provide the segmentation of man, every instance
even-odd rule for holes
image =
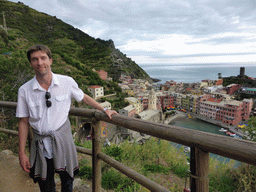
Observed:
[[[18,102],[15,116],[20,118],[18,127],[19,131],[19,158],[21,167],[25,172],[29,172],[34,181],[39,183],[40,190],[46,192],[51,191],[55,191],[54,172],[58,172],[60,176],[62,185],[62,191],[72,191],[73,185],[73,179],[79,168],[76,153],[76,149],[72,137],[70,123],[68,118],[71,102],[71,98],[75,98],[78,101],[82,101],[94,108],[105,112],[110,119],[118,112],[112,110],[104,109],[94,99],[83,93],[83,92],[72,78],[67,76],[54,74],[51,70],[52,60],[51,50],[46,46],[37,44],[28,49],[27,56],[31,66],[35,72],[35,77],[20,87],[18,94]],[[25,147],[29,129],[29,123],[33,131],[33,139],[31,144],[30,157],[28,158],[25,153]]]

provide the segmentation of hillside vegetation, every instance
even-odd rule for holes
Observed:
[[[53,72],[70,76],[74,78],[84,92],[88,93],[86,87],[92,85],[102,85],[106,91],[113,91],[118,85],[114,82],[106,82],[101,80],[96,72],[91,69],[99,70],[101,69],[108,72],[109,77],[112,77],[115,81],[123,74],[129,75],[133,78],[141,78],[151,81],[150,77],[134,62],[123,53],[116,49],[112,40],[104,41],[106,40],[96,39],[53,16],[48,15],[37,11],[21,3],[16,3],[0,0],[0,10],[4,11],[5,18],[7,26],[7,32],[2,28],[0,28],[0,100],[11,101],[16,101],[17,95],[17,90],[22,84],[30,79],[35,75],[30,67],[26,57],[26,51],[31,46],[38,43],[47,45],[52,50],[53,56],[53,64],[52,68]],[[4,26],[1,13],[0,25]]]

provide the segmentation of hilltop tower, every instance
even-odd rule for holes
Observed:
[[[245,67],[240,67],[240,77],[244,77],[245,75]]]
[[[157,103],[157,99],[155,91],[152,89],[149,91],[148,102],[148,109],[155,110],[157,110],[156,103]]]
[[[218,79],[222,79],[222,73],[218,73]]]

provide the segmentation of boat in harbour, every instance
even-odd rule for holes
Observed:
[[[227,132],[229,130],[222,128],[218,130],[221,132]]]

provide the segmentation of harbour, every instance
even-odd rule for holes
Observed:
[[[180,112],[177,112],[179,113],[175,116],[173,118],[169,123],[169,125],[172,125],[186,128],[195,130],[202,131],[210,133],[216,134],[224,136],[229,137],[226,133],[226,132],[220,130],[224,128],[223,127],[202,120],[194,117],[190,118],[184,113]],[[218,160],[222,162],[228,162],[232,159],[227,158],[214,154],[210,153],[210,157],[211,157]],[[171,145],[173,145],[177,147],[178,148],[182,147],[182,145],[175,143],[171,143]],[[189,151],[187,147],[188,146],[184,146],[185,150],[184,152],[186,152],[188,156],[189,155]],[[237,161],[236,162],[235,167],[237,167],[242,164],[240,163],[242,162]]]

